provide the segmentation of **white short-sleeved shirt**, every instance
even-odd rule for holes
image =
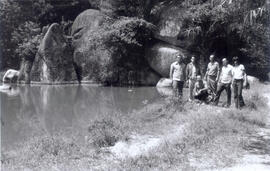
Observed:
[[[172,78],[173,80],[178,81],[184,81],[184,76],[185,66],[184,64],[180,64],[177,62],[175,62],[171,64],[171,69],[173,69]]]
[[[220,79],[221,83],[222,83],[226,84],[231,83],[233,75],[232,74],[233,66],[229,64],[227,66],[223,66],[221,72]]]
[[[217,76],[219,70],[219,66],[218,62],[214,62],[212,63],[210,62],[207,67],[208,75],[213,76]]]
[[[233,79],[244,79],[245,68],[244,65],[241,64],[237,66],[234,66],[232,72],[233,70],[232,74],[233,72]]]

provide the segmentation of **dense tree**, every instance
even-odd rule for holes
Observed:
[[[185,8],[187,8],[184,18],[183,30],[179,35],[179,39],[187,39],[192,40],[192,44],[188,47],[190,51],[202,56],[206,61],[210,53],[215,53],[220,57],[228,57],[230,58],[235,55],[238,55],[246,65],[249,70],[256,71],[258,77],[262,75],[260,74],[269,72],[270,61],[269,56],[270,49],[269,44],[270,40],[269,19],[269,0],[263,0],[254,1],[250,0],[216,0],[200,1],[190,0],[188,4],[185,0]]]
[[[90,7],[87,1],[79,0],[19,0],[0,0],[0,24],[1,30],[0,37],[0,41],[1,69],[8,67],[19,68],[20,60],[19,56],[17,52],[21,52],[22,48],[21,43],[25,40],[29,40],[29,30],[22,29],[28,24],[28,26],[36,26],[40,29],[45,26],[54,22],[58,22],[59,23],[63,20],[67,21],[71,20],[73,21],[78,14],[82,11]],[[35,35],[36,30],[35,28],[31,34]]]
[[[216,53],[219,58],[226,57],[230,58],[235,55],[239,55],[250,70],[256,68],[257,74],[264,73],[269,72],[270,61],[269,57],[270,51],[269,41],[270,42],[269,0],[172,0],[64,0],[2,0],[0,3],[0,20],[1,34],[0,43],[2,67],[19,67],[19,61],[21,54],[29,54],[26,49],[32,47],[28,41],[38,45],[37,37],[40,33],[42,27],[55,22],[73,20],[80,12],[89,7],[99,9],[104,12],[107,12],[119,18],[119,16],[130,17],[130,21],[136,18],[138,18],[155,23],[155,18],[151,18],[152,15],[158,16],[157,11],[162,12],[162,9],[170,5],[178,6],[178,8],[184,9],[182,25],[181,31],[178,36],[179,41],[189,42],[186,47],[190,52],[196,54],[206,61],[210,53]],[[119,19],[118,21],[124,27],[128,27],[124,20]],[[26,29],[29,26],[33,32]],[[39,34],[36,32],[39,28]]]

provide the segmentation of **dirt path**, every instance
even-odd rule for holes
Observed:
[[[119,142],[109,149],[111,152],[116,158],[123,159],[127,157],[136,157],[146,153],[157,148],[163,143],[176,140],[182,132],[185,125],[180,126],[182,127],[176,127],[172,129],[167,129],[171,131],[169,131],[162,135],[157,136],[145,135],[135,135],[131,136],[130,140],[126,142],[122,141]]]

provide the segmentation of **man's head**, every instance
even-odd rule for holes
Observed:
[[[215,57],[213,53],[211,56],[210,54],[209,60],[210,58],[210,62],[214,62]]]
[[[225,58],[222,59],[223,66],[227,66],[228,62],[229,61]]]
[[[180,63],[184,62],[183,61],[183,56],[180,55],[180,54],[177,54],[176,58],[177,56],[177,61]]]
[[[191,58],[191,62],[194,64],[196,59],[195,58],[193,55]]]
[[[233,56],[233,61],[234,65],[238,65],[239,63],[239,59],[236,55],[234,58]]]

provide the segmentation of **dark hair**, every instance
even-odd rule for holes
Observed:
[[[233,61],[238,61],[239,63],[239,58],[236,56],[234,56],[233,59]]]

